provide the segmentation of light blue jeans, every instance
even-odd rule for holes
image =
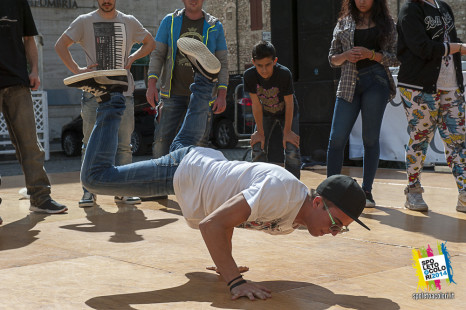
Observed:
[[[111,100],[100,104],[97,110],[97,120],[88,143],[84,160],[81,171],[81,181],[86,188],[95,194],[134,196],[157,196],[174,194],[173,179],[175,172],[184,156],[190,151],[196,138],[205,132],[208,118],[208,105],[214,85],[201,75],[195,74],[194,82],[191,86],[191,103],[182,126],[170,147],[170,153],[160,158],[115,167],[115,158],[118,142],[117,133],[125,108],[125,98],[119,93],[112,93]]]
[[[134,101],[132,96],[125,97],[126,104],[126,108],[123,114],[119,129],[118,130],[118,145],[115,160],[116,165],[122,165],[132,163],[131,135],[134,130]],[[83,159],[85,153],[89,138],[94,127],[96,119],[98,104],[94,96],[87,92],[83,92],[81,106],[81,114],[83,121],[83,136],[82,153]],[[84,193],[87,189],[83,187]]]
[[[390,92],[388,76],[383,66],[378,64],[359,70],[354,97],[352,103],[341,98],[337,98],[335,105],[333,118],[327,153],[327,176],[330,176],[341,173],[342,166],[345,147],[354,124],[360,112],[362,120],[362,136],[364,148],[363,163],[363,180],[362,187],[364,191],[371,192],[372,187],[379,161],[380,149],[379,139],[381,126],[384,113],[389,97]]]
[[[153,158],[158,158],[169,153],[170,146],[182,124],[188,109],[205,109],[209,112],[206,129],[202,134],[199,130],[195,138],[194,136],[192,145],[201,146],[207,146],[210,132],[212,117],[212,112],[209,103],[202,103],[205,107],[197,107],[192,104],[200,104],[190,101],[190,96],[185,96],[173,95],[169,98],[161,98],[163,106],[160,119],[154,119],[155,126],[154,135],[154,140],[152,150]]]

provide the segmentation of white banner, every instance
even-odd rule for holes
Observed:
[[[380,159],[405,162],[405,147],[409,139],[407,128],[408,128],[407,120],[405,112],[399,92],[397,91],[396,97],[387,104],[382,124],[380,139]],[[349,146],[349,159],[361,159],[363,155],[363,148],[361,122],[361,116],[359,115],[350,135]],[[444,145],[437,130],[434,137],[430,143],[425,162],[426,165],[430,164],[441,163],[446,164],[446,160],[444,154]],[[396,84],[397,82],[397,76],[393,76]],[[463,76],[466,78],[466,72],[463,72]]]

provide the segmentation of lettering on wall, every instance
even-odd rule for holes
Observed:
[[[76,0],[28,0],[30,7],[36,7],[53,8],[74,9],[78,8],[78,4],[77,4]]]

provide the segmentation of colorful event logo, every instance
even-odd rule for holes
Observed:
[[[451,257],[447,250],[446,243],[437,243],[438,255],[434,255],[433,249],[428,244],[426,249],[424,246],[419,249],[412,249],[413,257],[413,264],[412,265],[415,270],[418,277],[418,283],[417,290],[429,291],[442,290],[441,281],[444,280],[446,284],[456,283],[453,279],[453,269],[451,265]]]

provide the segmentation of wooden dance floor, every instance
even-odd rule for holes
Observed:
[[[466,214],[455,211],[457,195],[456,185],[451,174],[426,171],[423,175],[424,197],[430,208],[426,214],[403,209],[406,179],[405,172],[400,170],[378,169],[373,192],[378,207],[365,210],[361,218],[372,230],[367,231],[355,223],[351,224],[349,233],[334,237],[330,235],[317,238],[310,236],[306,230],[298,230],[287,236],[272,236],[259,232],[236,229],[233,238],[233,254],[238,264],[249,266],[251,270],[245,274],[245,279],[262,283],[273,291],[272,299],[252,302],[244,298],[231,302],[226,285],[216,274],[204,268],[213,264],[199,232],[191,229],[185,224],[174,196],[159,202],[145,202],[136,206],[116,206],[111,196],[99,196],[96,207],[81,209],[77,203],[82,194],[78,172],[50,174],[54,199],[68,205],[69,211],[65,214],[51,216],[29,213],[29,200],[22,199],[18,192],[24,185],[23,176],[2,177],[0,216],[5,220],[0,229],[0,309],[281,309],[463,309],[466,302]],[[413,249],[430,245],[436,252],[437,244],[445,242],[450,255],[455,284],[448,285],[442,280],[440,289],[428,293],[447,293],[454,299],[414,299],[412,294],[421,292],[413,263]],[[325,178],[325,171],[302,171],[302,182],[314,188]],[[361,181],[362,168],[346,168],[343,172]]]

